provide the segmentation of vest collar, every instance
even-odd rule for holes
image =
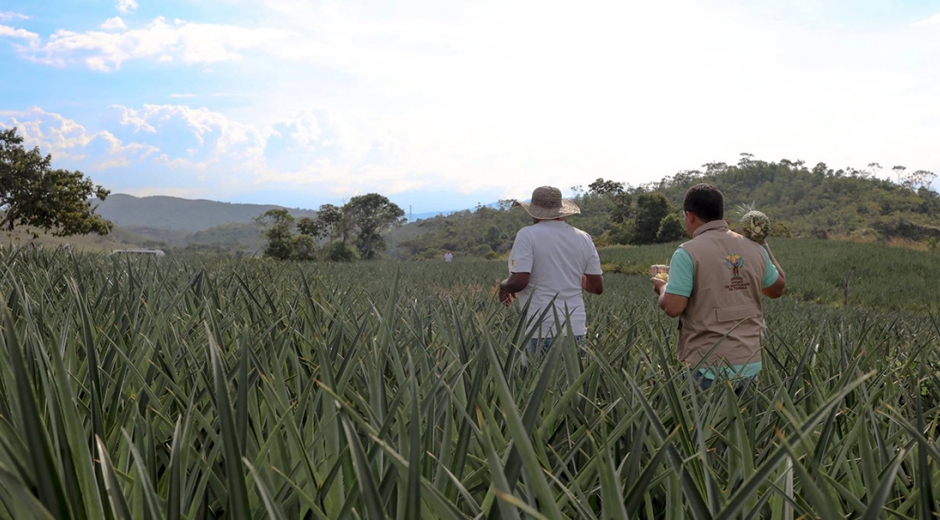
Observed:
[[[728,224],[723,220],[715,220],[703,224],[697,228],[693,234],[693,238],[697,237],[704,232],[713,230],[726,231],[728,228]]]

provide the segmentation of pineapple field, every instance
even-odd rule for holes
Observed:
[[[765,303],[767,330],[760,381],[738,398],[729,383],[698,390],[674,357],[675,323],[657,308],[648,278],[649,265],[667,263],[676,244],[602,249],[606,289],[602,296],[587,295],[589,336],[583,353],[571,342],[559,340],[539,363],[526,358],[520,347],[528,340],[521,312],[498,305],[494,289],[507,270],[501,261],[308,263],[202,257],[130,258],[10,249],[0,250],[0,519],[45,519],[419,519],[650,519],[935,518],[940,512],[940,451],[937,447],[940,388],[939,254],[862,244],[770,238],[789,279],[786,297]]]

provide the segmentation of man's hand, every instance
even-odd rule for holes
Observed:
[[[592,275],[586,274],[582,276],[581,288],[590,293],[599,295],[603,293],[604,289],[604,284],[602,275]]]
[[[500,283],[498,295],[499,295],[499,300],[503,305],[507,307],[511,306],[516,296],[515,294],[508,291]]]
[[[650,279],[653,284],[653,288],[654,292],[658,295],[662,294],[663,290],[667,283],[667,282],[659,278],[654,277]]]
[[[515,294],[523,290],[529,285],[530,273],[516,273],[514,272],[506,279],[500,282],[498,295],[501,303],[506,306],[511,305],[516,296]]]

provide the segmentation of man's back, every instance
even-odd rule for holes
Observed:
[[[691,257],[694,268],[694,288],[682,318],[678,350],[679,358],[694,364],[714,346],[719,345],[709,356],[712,364],[738,365],[760,361],[759,343],[763,322],[762,318],[761,289],[764,284],[767,263],[761,246],[727,229],[723,220],[701,226],[708,229],[680,247]]]
[[[509,262],[510,272],[530,272],[529,286],[518,294],[520,301],[524,303],[531,297],[529,317],[537,317],[554,301],[555,309],[563,320],[566,310],[570,313],[572,329],[575,335],[583,335],[587,331],[581,284],[584,274],[601,275],[599,257],[589,235],[561,221],[555,220],[546,220],[520,230],[516,237]],[[542,338],[556,335],[553,311],[549,310],[541,326]]]

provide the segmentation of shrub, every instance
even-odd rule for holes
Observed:
[[[307,235],[298,235],[293,238],[293,242],[291,250],[291,259],[301,261],[310,261],[316,259],[317,251],[315,239],[311,236]]]
[[[470,256],[480,258],[484,257],[487,253],[492,252],[492,248],[486,244],[480,244],[475,246],[468,252]]]
[[[328,259],[333,262],[350,262],[359,259],[359,255],[356,250],[340,242],[335,242],[329,247],[328,254]]]
[[[685,227],[681,217],[677,214],[673,213],[662,219],[656,238],[657,242],[670,242],[682,239],[685,235]]]

